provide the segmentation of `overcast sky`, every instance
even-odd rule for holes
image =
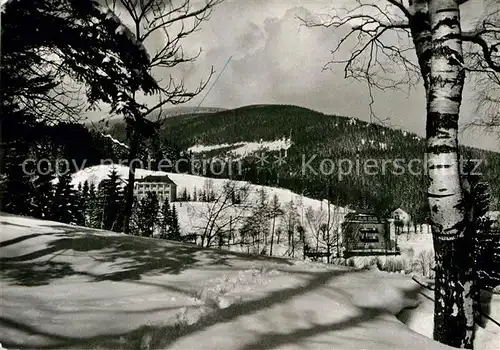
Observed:
[[[183,46],[187,52],[196,52],[200,47],[204,50],[197,62],[177,68],[174,74],[185,78],[188,85],[196,86],[200,78],[207,76],[212,65],[216,71],[212,84],[230,57],[232,58],[213,88],[203,102],[203,106],[231,108],[252,104],[290,104],[302,106],[326,113],[355,117],[365,120],[369,119],[369,101],[368,91],[365,84],[343,79],[342,67],[334,65],[334,71],[322,71],[323,66],[331,59],[330,51],[339,40],[339,33],[331,29],[307,28],[300,25],[297,15],[304,17],[319,13],[328,13],[334,4],[336,8],[350,0],[304,0],[227,0],[215,9],[209,22],[203,24],[200,31],[185,39]],[[406,93],[388,92],[377,92],[374,108],[378,116],[391,118],[388,124],[425,135],[425,103],[422,87]],[[481,131],[462,133],[462,141],[471,145],[500,151],[499,142],[493,135],[489,136]],[[461,117],[462,122],[471,120],[473,113],[472,93],[465,91]],[[472,19],[479,11],[482,0],[471,0],[471,4],[462,10],[466,21]],[[205,96],[205,92],[186,105],[197,106]]]

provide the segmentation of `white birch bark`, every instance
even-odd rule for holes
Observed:
[[[432,37],[432,55],[430,59],[430,74],[427,107],[427,169],[430,182],[428,194],[436,260],[436,275],[434,329],[434,339],[451,346],[462,348],[473,348],[473,280],[468,228],[461,179],[458,146],[458,123],[465,74],[463,66],[459,0],[429,0],[429,14]]]

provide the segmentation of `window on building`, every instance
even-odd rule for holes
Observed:
[[[373,227],[369,228],[364,228],[360,229],[360,241],[366,243],[379,242],[379,233],[377,228]]]

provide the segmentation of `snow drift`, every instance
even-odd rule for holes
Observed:
[[[421,287],[406,276],[366,270],[356,271],[346,268],[216,250],[161,240],[135,237],[121,234],[2,214],[0,218],[2,233],[0,248],[2,259],[1,297],[2,301],[1,343],[8,348],[88,348],[111,349],[155,348],[254,349],[271,348],[294,349],[329,348],[353,349],[372,348],[397,349],[444,349],[448,348],[411,330],[396,317],[403,309],[417,307]]]

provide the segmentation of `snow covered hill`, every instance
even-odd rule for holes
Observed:
[[[443,349],[448,348],[410,330],[394,316],[407,307],[415,307],[419,288],[409,277],[375,271],[355,271],[344,268],[208,249],[160,240],[142,238],[44,221],[1,214],[0,218],[2,230],[1,254],[2,258],[1,298],[2,312],[0,327],[0,341],[6,348],[56,348],[73,349],[85,347],[104,349],[162,348],[183,349],[254,349],[271,348],[292,349],[331,348],[354,349],[368,348],[401,349]]]
[[[178,193],[185,189],[190,193],[195,189],[202,189],[208,179],[212,180],[215,189],[220,189],[228,179],[220,179],[184,174],[137,169],[136,172],[136,178],[139,179],[149,175],[166,175],[174,181],[177,186]],[[128,177],[128,167],[121,165],[98,165],[82,169],[74,174],[72,180],[72,184],[76,186],[81,183],[87,180],[91,183],[97,184],[104,179],[107,178],[110,171],[114,168],[124,181],[124,185]],[[316,209],[320,208],[324,205],[326,211],[326,200],[322,202],[318,200],[302,196],[286,189],[249,184],[255,194],[260,188],[265,188],[271,198],[275,194],[278,196],[281,203],[285,203],[290,201],[294,201],[301,208],[305,209],[310,206]],[[235,181],[235,183],[243,185],[248,183],[240,181]],[[346,209],[342,211],[348,212],[349,210]]]
[[[286,189],[255,185],[240,181],[233,181],[235,188],[249,187],[248,204],[241,206],[228,207],[216,218],[209,218],[210,212],[214,210],[213,206],[218,204],[203,202],[177,202],[173,203],[176,207],[179,218],[182,234],[200,234],[210,219],[221,226],[227,225],[230,218],[234,219],[237,217],[241,220],[234,220],[233,229],[239,229],[243,223],[243,217],[251,216],[251,208],[250,203],[256,203],[259,198],[259,190],[264,189],[270,203],[276,194],[282,209],[292,202],[295,208],[298,219],[305,230],[308,242],[313,245],[321,223],[326,223],[328,219],[328,202],[305,197]],[[185,190],[191,194],[206,187],[208,181],[216,194],[220,193],[228,180],[204,177],[186,174],[152,171],[141,169],[136,169],[136,178],[142,178],[150,174],[167,175],[177,186],[178,197]],[[75,186],[86,181],[96,184],[105,179],[113,168],[122,178],[124,186],[128,177],[128,167],[119,165],[100,165],[83,169],[73,175],[72,184]],[[340,225],[343,221],[346,214],[352,210],[330,204],[330,219],[329,224],[333,233],[340,229]],[[273,251],[274,255],[281,256],[287,253],[289,246],[277,245]],[[308,211],[314,212],[314,223],[307,216]],[[279,217],[274,226],[279,227],[283,218]],[[236,245],[230,249],[240,249]],[[296,254],[300,255],[298,249]]]

